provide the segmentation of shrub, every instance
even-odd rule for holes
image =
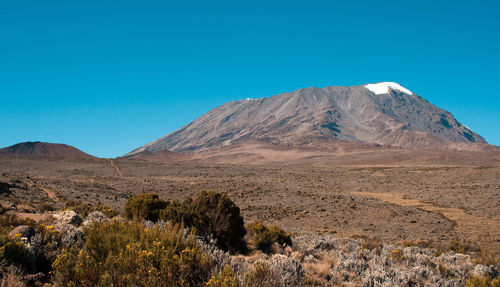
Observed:
[[[91,225],[86,231],[86,243],[82,250],[72,249],[64,251],[53,263],[54,273],[54,278],[57,284],[64,286],[169,286],[194,286],[208,281],[213,262],[211,257],[202,252],[193,235],[184,235],[184,230],[181,226],[169,224],[162,227],[157,225],[151,228],[144,227],[141,223],[113,220],[108,223],[99,223]]]
[[[34,260],[33,256],[31,256],[23,242],[18,238],[10,238],[8,235],[4,234],[0,236],[0,262],[5,261],[8,265],[12,265],[20,267],[24,270],[33,271],[35,267],[34,264]]]
[[[239,287],[240,285],[236,275],[231,266],[227,265],[226,265],[221,271],[212,276],[208,282],[207,281],[206,286],[211,287]]]
[[[217,241],[217,246],[222,249],[233,252],[246,249],[246,245],[243,239],[246,232],[243,219],[240,213],[240,209],[225,195],[215,192],[206,192],[202,191],[195,199],[188,198],[182,203],[177,202],[169,203],[165,209],[161,214],[162,219],[184,224],[184,226],[193,228],[198,235],[208,238],[211,236]]]
[[[272,270],[270,265],[263,261],[258,261],[253,265],[253,270],[245,273],[243,280],[243,286],[254,287],[267,287],[280,286],[282,282],[282,278],[277,273]]]
[[[466,282],[465,287],[500,287],[500,278],[494,279],[493,279],[489,277],[481,277],[471,276]]]
[[[195,224],[198,233],[203,236],[213,235],[217,241],[217,245],[221,248],[232,252],[245,249],[246,245],[243,239],[246,233],[242,216],[240,214],[240,209],[225,195],[213,191],[209,192],[202,192],[193,200],[192,207],[199,215],[198,220]]]
[[[167,203],[167,207],[160,213],[160,217],[164,220],[173,222],[180,223],[187,227],[194,227],[197,222],[199,221],[200,213],[192,207],[192,200],[189,196],[183,203],[176,201]]]
[[[0,215],[0,231],[4,231],[5,233],[8,229],[12,229],[20,225],[23,225],[36,226],[36,222],[30,218],[26,219],[22,219],[18,217],[14,214],[2,214],[4,215]]]
[[[0,278],[4,277],[2,281],[1,280],[2,286],[15,287],[26,287],[27,285],[25,281],[24,280],[22,272],[20,269],[13,266],[8,267],[4,269],[6,270],[2,270],[1,269]]]
[[[89,214],[94,211],[100,211],[108,217],[113,217],[119,214],[118,213],[118,212],[109,207],[104,205],[100,205],[94,206],[90,204],[86,203],[82,203],[81,201],[75,200],[67,200],[65,203],[65,209],[68,209],[72,210],[76,212],[80,215],[84,217],[85,217]]]
[[[276,243],[282,246],[291,246],[292,242],[291,237],[284,231],[277,226],[273,226],[269,227],[264,224],[260,221],[255,221],[247,226],[247,230],[249,231],[250,238],[250,242],[253,246],[255,248],[262,250],[263,252],[270,253],[272,249],[273,244]]]
[[[370,237],[372,238],[367,238],[363,241],[362,246],[362,248],[372,251],[374,249],[379,256],[383,247],[383,243],[382,242],[379,238],[375,237]]]
[[[41,272],[45,274],[49,273],[52,269],[51,270],[51,266],[53,262],[61,252],[63,247],[61,234],[55,230],[55,229],[52,225],[46,226],[44,223],[35,227],[36,231],[34,236],[30,239],[30,243],[32,247],[33,253],[35,260],[36,272]]]
[[[40,212],[54,211],[56,210],[52,204],[48,203],[41,203],[43,204],[39,204],[37,208],[39,211]]]
[[[452,240],[449,245],[449,250],[450,250],[456,253],[460,253],[464,254],[468,252],[472,251],[475,249],[471,244],[467,242],[463,242],[455,240]]]
[[[8,235],[9,231],[12,227],[6,226],[0,226],[0,279],[6,280],[16,277],[23,278],[24,274],[28,278],[39,280],[47,280],[46,276],[51,270],[52,261],[60,254],[62,246],[60,235],[53,226],[47,226],[43,224],[38,225],[33,222],[28,222],[35,230],[34,235],[27,239],[21,238],[22,234],[12,235]],[[14,217],[3,217],[3,222],[16,225],[21,222],[15,221]],[[14,270],[17,274],[11,274],[11,277],[3,277],[8,274],[9,270]]]
[[[146,194],[141,194],[131,197],[127,202],[125,206],[125,213],[127,218],[134,219],[141,219],[153,221],[158,221],[160,213],[166,207],[168,203],[160,199],[157,194],[148,193]]]
[[[473,259],[474,264],[481,264],[486,266],[490,266],[492,265],[498,267],[496,268],[500,267],[500,255],[498,252],[488,251],[481,251],[480,253],[475,256],[477,257]]]

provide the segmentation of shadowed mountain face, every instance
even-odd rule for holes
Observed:
[[[0,155],[11,155],[28,156],[51,157],[57,157],[85,159],[90,159],[95,157],[83,152],[76,148],[68,145],[62,144],[58,144],[39,142],[22,142],[24,143],[19,143],[12,146],[0,149]]]
[[[133,151],[128,155],[146,151],[153,152],[169,149],[178,152],[191,152],[206,148],[225,146],[248,140],[257,140],[279,145],[300,146],[326,146],[339,141],[369,143],[410,148],[423,148],[436,147],[445,148],[452,143],[487,143],[483,138],[459,122],[448,112],[439,108],[395,83],[379,83],[364,86],[313,88],[302,89],[289,93],[277,95],[269,98],[241,100],[227,103],[210,111],[181,129]]]

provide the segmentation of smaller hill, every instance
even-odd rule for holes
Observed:
[[[0,149],[0,155],[32,156],[43,157],[59,157],[66,158],[89,159],[94,159],[95,157],[84,152],[74,147],[67,145],[63,144],[59,144],[40,142],[23,142],[4,148]]]

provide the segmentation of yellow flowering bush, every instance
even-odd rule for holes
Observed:
[[[0,262],[4,261],[14,265],[19,266],[29,271],[34,270],[35,265],[34,258],[31,257],[25,245],[21,242],[20,237],[10,238],[6,235],[0,235]]]
[[[236,275],[232,268],[228,265],[226,265],[221,271],[213,275],[210,279],[205,285],[209,287],[239,287],[240,285]]]
[[[94,224],[86,230],[87,238],[84,248],[80,250],[66,250],[55,260],[53,265],[55,282],[63,286],[110,286],[110,282],[115,286],[193,286],[208,281],[213,264],[212,258],[203,252],[197,244],[193,235],[184,236],[184,229],[178,225],[167,225],[163,228],[155,227],[146,229],[141,223],[114,220],[108,223]]]
[[[395,262],[399,262],[402,261],[403,257],[403,251],[400,249],[395,249],[393,250],[392,251],[392,257]]]

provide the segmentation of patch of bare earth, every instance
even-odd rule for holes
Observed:
[[[352,192],[353,194],[377,199],[396,205],[415,208],[441,214],[450,220],[456,223],[455,232],[463,239],[471,240],[479,245],[483,248],[492,248],[500,251],[500,217],[491,219],[486,217],[467,213],[463,209],[455,208],[441,207],[434,204],[417,200],[404,198],[403,194],[386,193]]]

